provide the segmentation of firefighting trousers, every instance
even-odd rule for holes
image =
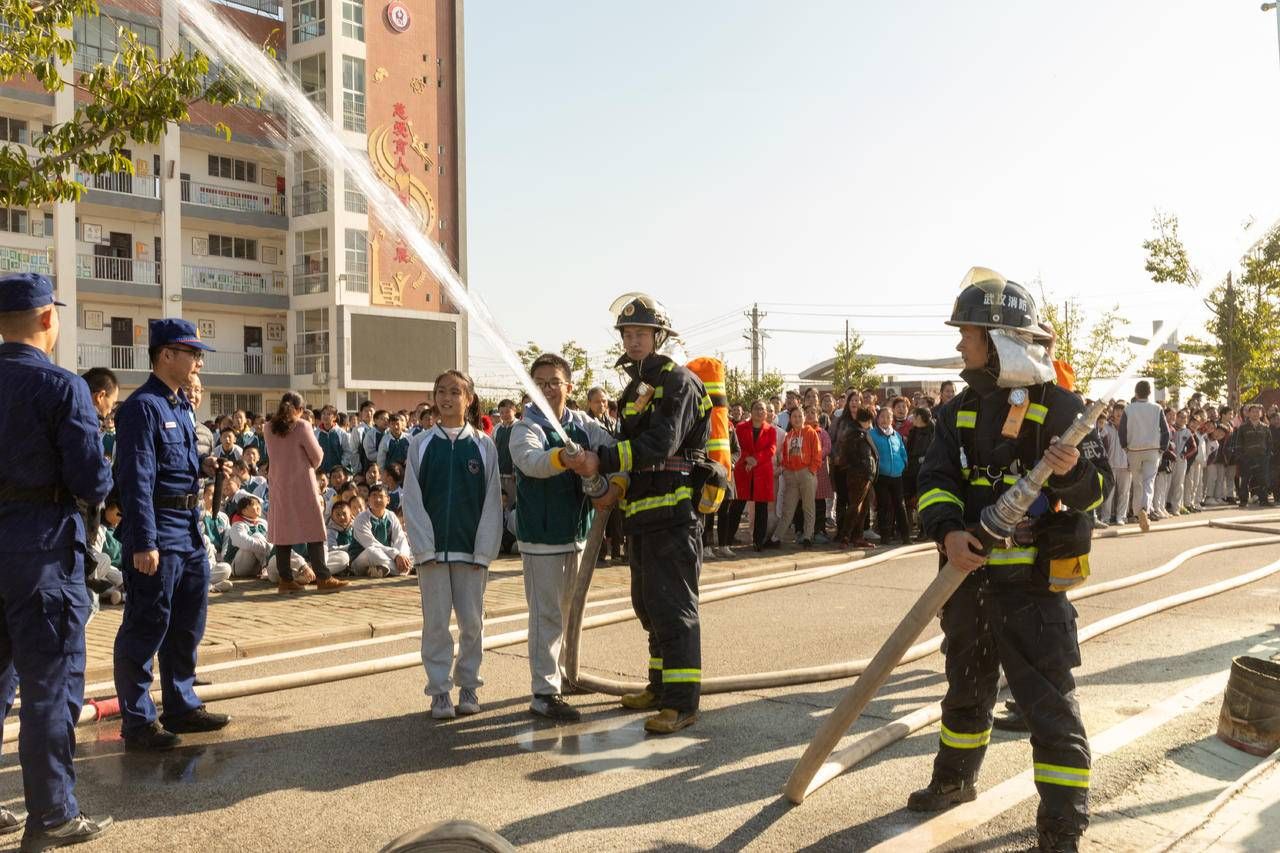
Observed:
[[[934,780],[975,781],[991,736],[999,670],[1003,666],[1010,690],[1030,728],[1035,783],[1041,798],[1036,818],[1038,828],[1061,834],[1082,834],[1089,822],[1087,798],[1090,774],[1090,751],[1071,672],[1080,661],[1073,607],[1063,594],[1030,591],[1020,587],[1005,587],[987,583],[985,568],[971,575],[943,608],[941,619],[948,689],[942,704],[941,744],[934,765]]]
[[[686,711],[696,710],[699,704],[701,675],[700,627],[698,607],[698,587],[701,564],[700,522],[628,535],[631,576],[631,597],[634,611],[649,637],[648,689],[661,699],[658,707]]]

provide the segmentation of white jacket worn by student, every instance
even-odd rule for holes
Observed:
[[[233,576],[239,578],[257,578],[278,582],[279,576],[273,553],[274,546],[269,540],[266,520],[262,517],[252,521],[238,515],[231,527],[226,559],[231,566]],[[314,579],[314,575],[304,557],[295,551],[290,551],[291,566],[299,583],[311,583]]]
[[[362,550],[351,562],[351,569],[356,574],[379,578],[398,575],[402,573],[396,564],[396,557],[401,556],[411,560],[409,541],[399,521],[393,512],[385,508],[380,518],[370,509],[363,510],[356,518],[353,524],[352,537]]]
[[[564,444],[543,413],[531,404],[525,408],[524,417],[512,426],[509,447],[516,473],[517,535],[523,564],[524,582],[529,612],[529,663],[534,697],[560,694],[562,681],[559,665],[562,637],[561,597],[566,579],[575,577],[592,515],[591,501],[583,495],[580,478],[560,464],[559,454]],[[573,441],[592,450],[616,444],[616,439],[597,422],[580,411],[566,410],[560,424]]]
[[[483,600],[489,563],[498,555],[502,536],[501,492],[496,447],[491,438],[468,424],[456,429],[437,425],[413,438],[409,452],[402,505],[413,562],[417,567],[423,610],[422,657],[427,676],[426,694],[433,697],[449,693],[455,680],[460,688],[475,690],[483,684],[478,672],[483,656]],[[454,643],[449,631],[450,611],[456,613],[459,629],[457,662],[450,677]]]

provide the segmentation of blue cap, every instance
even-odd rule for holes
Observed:
[[[56,301],[52,282],[47,276],[31,273],[14,273],[0,278],[0,312],[11,312],[28,310],[51,305],[63,306],[63,303]]]
[[[211,352],[216,351],[200,340],[196,327],[190,321],[173,318],[167,318],[158,320],[149,320],[149,344],[151,348],[177,345],[199,350]]]

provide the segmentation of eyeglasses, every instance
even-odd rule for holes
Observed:
[[[535,385],[541,390],[557,390],[567,384],[567,383],[558,378],[545,381],[534,380]]]
[[[203,363],[205,359],[204,353],[203,351],[179,347],[167,347],[167,349],[173,352],[185,354],[191,356],[196,363]]]

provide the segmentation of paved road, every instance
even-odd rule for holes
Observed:
[[[220,703],[236,722],[222,734],[187,738],[190,745],[163,758],[124,755],[113,724],[84,730],[78,761],[81,801],[89,811],[108,810],[123,823],[92,850],[376,850],[390,838],[422,824],[453,817],[473,819],[532,849],[650,850],[655,849],[862,850],[920,823],[901,807],[908,792],[926,782],[937,739],[936,725],[907,738],[836,780],[796,809],[785,804],[778,792],[819,720],[849,686],[849,681],[705,698],[703,721],[670,739],[645,739],[637,716],[598,696],[573,697],[586,716],[580,725],[560,728],[527,715],[527,661],[520,646],[487,653],[481,715],[440,724],[427,719],[422,672],[413,670]],[[704,612],[705,671],[718,674],[800,666],[871,655],[937,568],[933,559],[921,557],[887,563],[831,580],[709,604]],[[1266,642],[1275,655],[1279,575],[1236,591],[1148,619],[1087,643],[1078,677],[1087,726],[1096,735],[1229,665],[1232,656]],[[1159,823],[1161,814],[1209,802],[1216,789],[1162,796],[1149,775],[1212,737],[1218,704],[1213,699],[1097,763],[1093,776],[1100,849],[1127,849],[1115,827],[1141,806],[1145,824]],[[1280,545],[1200,557],[1166,579],[1078,603],[1082,625],[1150,599],[1199,586],[1280,559]],[[1097,542],[1093,566],[1096,580],[1134,574],[1197,544],[1250,537],[1245,533],[1197,529]],[[940,656],[903,666],[873,703],[856,730],[865,731],[941,697]],[[639,676],[646,657],[638,626],[632,621],[587,633],[583,658],[596,672]],[[955,840],[954,849],[1021,850],[1033,843],[1033,803],[1026,802]],[[217,683],[412,650],[410,642],[218,671]],[[1031,756],[1026,740],[996,733],[980,782],[984,790],[1027,769]],[[0,762],[0,797],[17,798],[19,783],[12,755]],[[1219,788],[1233,775],[1223,768]]]

